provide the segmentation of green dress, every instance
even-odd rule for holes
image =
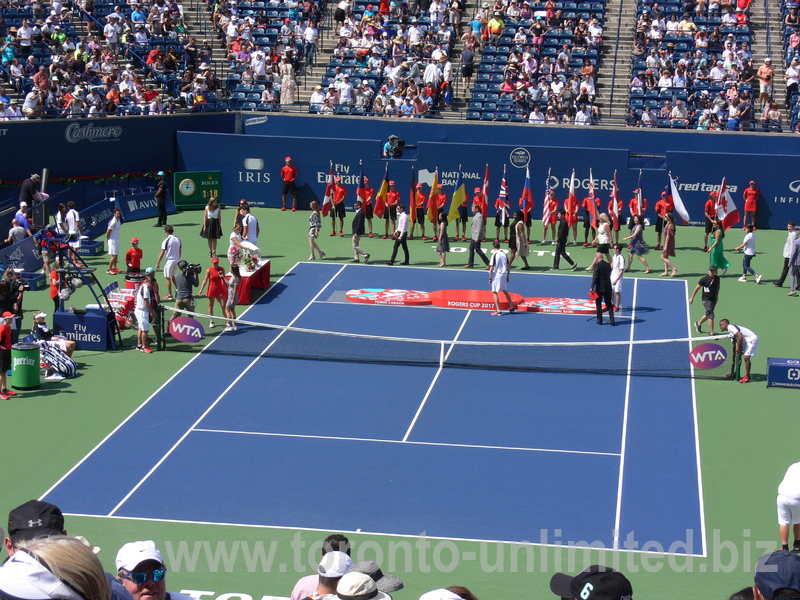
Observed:
[[[724,234],[724,230],[720,229],[719,232],[720,235],[719,242],[715,245],[710,254],[710,266],[714,266],[719,270],[730,268],[730,264],[724,256],[724,248],[723,244]]]

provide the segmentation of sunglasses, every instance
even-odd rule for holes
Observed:
[[[127,579],[138,585],[143,584],[151,577],[154,582],[159,582],[163,580],[167,571],[164,567],[160,569],[155,569],[149,572],[129,572],[120,574],[120,577]]]

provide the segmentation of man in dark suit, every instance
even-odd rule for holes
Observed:
[[[578,267],[577,263],[572,260],[568,255],[565,250],[567,243],[570,227],[566,219],[566,212],[563,208],[557,211],[558,220],[557,239],[557,245],[555,253],[554,264],[552,270],[559,270],[560,258],[563,257],[571,266],[571,270],[575,271]]]
[[[613,286],[611,280],[611,266],[605,260],[605,255],[598,253],[593,269],[593,273],[591,289],[596,295],[595,300],[596,306],[597,324],[603,324],[603,301],[608,311],[611,325],[615,326],[615,319],[613,307]]]
[[[357,200],[354,204],[355,214],[352,223],[352,246],[354,254],[354,259],[350,262],[359,263],[360,261],[359,256],[363,255],[365,264],[369,262],[370,254],[366,253],[359,245],[360,238],[365,234],[365,215],[361,201]]]

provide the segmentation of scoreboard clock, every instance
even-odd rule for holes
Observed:
[[[196,171],[194,172],[174,172],[174,201],[177,209],[203,208],[213,197],[222,205],[221,190],[222,171]]]

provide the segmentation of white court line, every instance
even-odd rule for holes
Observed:
[[[205,521],[155,518],[147,517],[133,517],[116,515],[112,516],[65,512],[64,516],[75,517],[108,519],[141,522],[163,523],[214,526],[299,531],[317,532],[327,534],[334,530],[344,534],[360,534],[374,536],[410,539],[419,539],[423,537],[427,540],[461,542],[474,542],[490,544],[526,544],[537,547],[563,549],[565,546],[563,542],[557,543],[537,543],[526,540],[495,540],[475,538],[459,538],[439,536],[432,536],[424,532],[416,535],[370,531],[361,529],[349,530],[334,527],[324,529],[296,526],[267,525]],[[700,557],[701,555],[691,554],[621,549],[620,552],[659,556]],[[587,546],[575,545],[570,547],[598,550],[597,546]]]
[[[406,442],[426,403],[429,396],[443,369],[443,364],[440,364],[425,395],[418,408],[402,440],[404,442]],[[453,341],[457,341],[467,321],[472,313],[472,310],[468,310],[453,340]],[[446,356],[444,357],[445,361],[449,356],[454,346],[451,344]]]
[[[184,370],[203,354],[204,350],[218,339],[219,335],[213,339],[166,381],[109,433],[77,463],[70,469],[39,497],[40,501],[50,493],[87,460],[119,430],[154,398]],[[298,263],[297,263],[275,282],[271,287],[278,284],[294,270]],[[242,312],[241,317],[257,304],[252,304]]]
[[[620,534],[621,508],[623,488],[626,444],[631,380],[631,372],[635,323],[635,316],[638,287],[638,279],[634,279],[634,286],[631,311],[631,321],[626,381],[624,406],[621,443],[620,452],[620,463],[615,517],[613,550],[619,550]]]
[[[182,442],[205,417],[226,395],[257,362],[282,336],[286,332],[285,328],[256,358],[236,377],[216,399],[162,457],[148,472],[126,495],[111,511],[108,516],[112,516],[138,489],[178,447]],[[339,269],[319,291],[293,319],[288,326],[294,324],[311,305],[316,298],[325,291],[344,269],[346,265],[342,265]]]
[[[692,401],[693,421],[695,442],[696,462],[698,485],[701,539],[701,552],[704,557],[706,554],[707,543],[704,504],[704,496],[701,470],[700,449],[699,428],[697,407],[696,386],[694,375],[694,367],[690,360]],[[688,289],[688,280],[684,280],[684,293],[686,301],[686,308],[688,337],[692,337],[692,320],[688,300],[689,296]],[[688,341],[689,353],[692,349],[692,342]]]
[[[540,452],[607,456],[620,457],[618,453],[591,451],[584,451],[561,449],[519,447],[486,445],[467,444],[398,440],[394,439],[360,438],[337,436],[326,436],[302,434],[295,434],[213,429],[198,428],[193,431],[200,433],[211,433],[273,437],[345,441],[369,442],[393,444],[409,444],[427,446],[433,446],[498,450]]]

